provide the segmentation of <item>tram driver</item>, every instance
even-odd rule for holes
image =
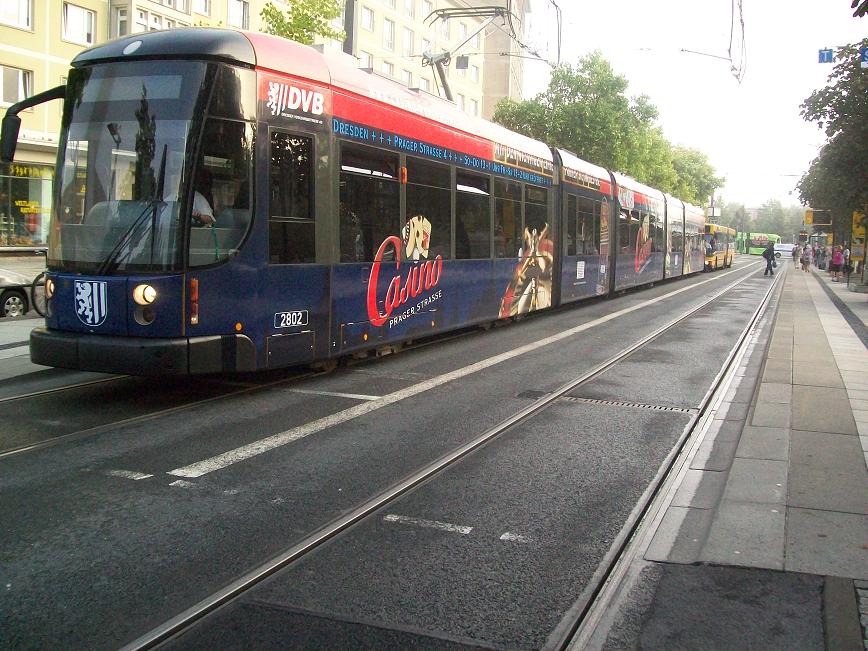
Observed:
[[[212,205],[213,201],[211,201],[213,180],[210,172],[201,165],[198,169],[194,183],[194,197],[191,217],[202,225],[207,226],[213,226],[216,221],[213,211]]]

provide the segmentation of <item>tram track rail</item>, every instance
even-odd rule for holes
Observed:
[[[519,424],[535,416],[579,387],[595,379],[700,311],[752,277],[755,270],[749,272],[606,360],[536,400],[507,418],[369,499],[341,517],[334,520],[245,574],[124,646],[123,651],[136,651],[155,648],[180,636],[255,588],[267,579],[315,551],[350,528],[374,516],[382,509],[418,486],[443,472]],[[675,450],[680,451],[689,437],[708,410],[710,401],[732,364],[734,353],[754,326],[768,300],[770,289],[751,319],[715,380],[676,446]],[[574,636],[577,625],[564,625],[563,642],[550,648],[562,648]],[[646,509],[642,508],[623,536],[625,545]],[[610,573],[604,572],[596,583],[602,584]],[[661,471],[655,481],[665,479],[667,474]],[[652,490],[650,497],[656,496],[657,490]],[[678,457],[674,450],[669,457]],[[582,618],[587,609],[582,608]]]
[[[585,648],[634,561],[641,552],[641,541],[643,534],[650,533],[652,525],[677,486],[677,479],[688,458],[694,442],[713,419],[740,361],[744,356],[753,334],[764,315],[772,297],[782,286],[781,278],[786,274],[778,274],[744,328],[694,414],[631,514],[582,594],[551,634],[543,647],[543,651],[562,651]]]

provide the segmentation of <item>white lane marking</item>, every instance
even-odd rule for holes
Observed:
[[[153,477],[153,474],[148,474],[125,470],[110,470],[105,473],[110,476],[119,477],[129,479],[136,481]]]
[[[435,529],[463,534],[464,535],[468,534],[472,531],[473,527],[464,526],[436,521],[427,520],[405,516],[390,514],[383,517],[384,521]]]
[[[294,393],[316,395],[351,398],[359,400],[372,401],[380,399],[383,396],[375,396],[371,395],[347,393],[300,389],[290,389],[289,392]]]
[[[506,532],[500,536],[500,540],[511,542],[530,543],[531,539],[529,537],[514,533]]]
[[[194,482],[190,482],[183,480],[177,480],[170,483],[169,485],[184,488],[195,488],[198,486]]]
[[[522,355],[537,352],[543,346],[554,343],[615,319],[724,277],[745,270],[740,268],[716,275],[710,278],[606,315],[562,332],[425,381],[381,397],[291,429],[239,447],[195,463],[168,471],[169,475],[192,478],[196,478],[285,445],[326,429],[346,422],[392,404],[426,392],[447,383],[467,376]]]

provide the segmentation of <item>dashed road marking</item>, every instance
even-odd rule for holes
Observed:
[[[360,400],[370,401],[379,400],[382,396],[348,393],[300,389],[290,389],[289,392],[293,393],[337,397],[341,397]]]
[[[177,480],[170,483],[169,485],[172,486],[184,488],[196,488],[198,485],[193,482],[182,480]]]
[[[109,470],[104,474],[111,476],[129,479],[137,481],[153,477],[153,475],[149,474],[125,470]]]
[[[509,542],[528,543],[532,542],[530,538],[526,536],[509,532],[506,532],[500,536],[500,540]]]
[[[399,515],[390,514],[383,517],[384,521],[435,529],[452,532],[459,533],[463,535],[469,534],[473,529],[472,527],[457,525],[449,523],[434,521]]]

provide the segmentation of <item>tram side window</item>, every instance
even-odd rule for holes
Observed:
[[[491,239],[490,178],[458,170],[456,177],[457,194],[456,199],[456,259],[489,258],[491,254]]]
[[[577,222],[577,211],[578,199],[576,195],[567,194],[567,213],[566,220],[567,248],[566,255],[571,256],[576,255],[577,251],[581,249],[581,244],[577,242],[578,235]]]
[[[654,252],[665,252],[665,235],[663,219],[661,215],[657,214],[650,214],[649,216],[651,227],[650,237],[652,238]]]
[[[531,235],[534,229],[538,235],[542,235],[543,231],[548,227],[548,191],[544,188],[527,184],[525,187],[525,228]],[[546,235],[551,238],[551,231]]]
[[[274,131],[271,137],[271,150],[269,176],[269,259],[272,264],[310,263],[316,262],[315,236],[316,232],[313,208],[313,144],[312,139]]]
[[[398,171],[398,156],[372,148],[352,145],[343,145],[341,153],[340,197],[340,246],[342,262],[366,262],[373,261],[377,251],[386,238],[401,235]],[[394,260],[394,253],[391,247],[385,251],[384,260]]]
[[[629,253],[635,249],[635,234],[638,233],[638,211],[629,212],[622,209],[619,221],[618,245],[621,253]]]
[[[522,190],[520,184],[495,178],[494,183],[494,238],[495,258],[513,258],[517,256],[519,247],[518,234],[520,230],[522,218],[521,211]]]
[[[195,193],[192,208],[193,215],[210,210],[214,218],[213,228],[200,228],[205,222],[195,217],[191,223],[189,246],[189,265],[194,266],[209,265],[226,258],[239,246],[247,231],[251,220],[251,170],[253,157],[253,127],[250,123],[210,118],[204,126],[202,156],[197,165],[193,180]],[[207,202],[206,208],[202,202]]]
[[[587,198],[581,197],[578,202],[578,209],[577,230],[578,238],[577,251],[579,255],[597,254],[596,238],[597,226],[596,220],[599,213],[599,206],[595,215],[595,202]]]
[[[428,240],[429,244],[428,257],[433,260],[439,255],[446,259],[451,257],[452,226],[451,221],[451,191],[450,170],[448,166],[431,163],[408,157],[407,162],[406,211],[407,222],[418,215],[426,219],[432,225]]]

